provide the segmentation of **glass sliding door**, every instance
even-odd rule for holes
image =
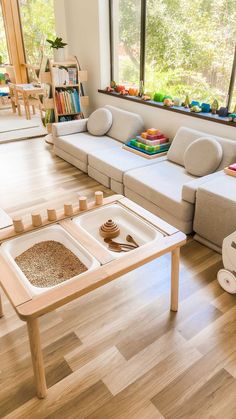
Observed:
[[[9,63],[9,58],[7,42],[6,36],[4,23],[2,10],[2,6],[0,4],[0,64],[1,66]]]
[[[18,0],[20,13],[22,30],[24,43],[25,53],[27,64],[35,66],[39,66],[41,61],[42,54],[50,57],[52,56],[52,52],[45,39],[51,39],[56,36],[55,25],[54,4],[54,0]]]

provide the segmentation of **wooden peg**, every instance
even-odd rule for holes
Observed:
[[[56,221],[57,219],[57,217],[56,210],[52,208],[48,208],[50,209],[47,209],[47,213],[48,221]]]
[[[40,213],[35,213],[37,212],[31,214],[32,221],[32,225],[35,227],[38,227],[42,225],[42,219]]]
[[[64,212],[65,216],[73,216],[73,205],[71,203],[67,203],[65,204],[64,205]]]
[[[87,198],[85,197],[79,197],[79,207],[80,211],[88,210],[87,209]]]
[[[22,218],[14,218],[13,220],[13,224],[15,232],[18,233],[23,232],[24,230],[24,226],[22,220]]]
[[[96,191],[95,194],[95,201],[96,205],[102,205],[103,203],[103,192],[101,191]]]

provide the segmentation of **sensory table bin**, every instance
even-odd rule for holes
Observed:
[[[47,209],[47,218],[42,214],[32,214],[32,223],[26,223],[27,215],[21,219],[13,219],[13,225],[0,230],[0,284],[20,319],[27,323],[29,341],[37,394],[38,398],[46,397],[47,392],[38,318],[74,300],[167,253],[171,252],[171,297],[170,310],[178,311],[179,268],[179,261],[180,247],[186,243],[186,235],[128,199],[118,194],[104,199],[101,192],[95,192],[95,202],[90,203],[83,197],[79,197],[79,205],[65,204],[63,211],[57,211],[53,208]],[[115,253],[116,247],[111,246],[99,229],[109,220],[113,220],[111,224],[116,230],[116,239],[120,242],[129,242],[126,252]],[[46,269],[42,284],[32,283],[28,277],[29,262],[25,271],[19,261],[26,253],[32,260],[32,265],[39,264],[39,269]],[[44,255],[46,268],[40,265],[40,253],[35,256],[34,246],[44,252],[53,245],[58,245],[60,257],[66,261],[57,264],[55,257]],[[62,281],[58,283],[51,280],[55,272],[62,277]],[[79,274],[75,275],[74,269],[67,273],[77,260]],[[70,252],[71,260],[70,265],[66,259],[66,252]],[[4,316],[0,297],[0,317]],[[34,275],[38,273],[34,265]],[[62,271],[65,266],[67,271]],[[51,264],[50,269],[46,267]]]

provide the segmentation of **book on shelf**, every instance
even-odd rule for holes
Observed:
[[[43,120],[45,127],[48,123],[52,123],[55,122],[55,118],[54,109],[47,109],[45,113],[44,122]]]
[[[66,115],[67,114],[73,114],[79,113],[81,112],[80,103],[79,93],[78,93],[77,89],[65,89],[61,88],[63,89],[56,89],[55,94],[56,103],[57,111],[58,114]]]
[[[69,68],[63,67],[52,67],[52,69],[54,84],[60,86],[64,85],[67,86],[74,85],[78,83],[78,75],[77,68],[75,67],[67,67]]]
[[[83,119],[83,116],[82,111],[81,113],[74,115],[67,115],[59,116],[58,121],[61,122],[65,122],[74,120],[78,120]]]

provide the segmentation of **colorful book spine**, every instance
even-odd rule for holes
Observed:
[[[57,111],[59,115],[74,114],[79,113],[81,112],[80,103],[80,98],[77,89],[73,89],[69,88],[71,89],[64,89],[56,90],[55,96],[56,102]]]
[[[77,68],[71,67],[68,68],[69,84],[74,85],[78,83],[77,70]]]
[[[80,100],[78,92],[76,89],[73,89],[73,92],[76,105],[76,112],[79,112],[77,113],[81,112],[80,104]]]

